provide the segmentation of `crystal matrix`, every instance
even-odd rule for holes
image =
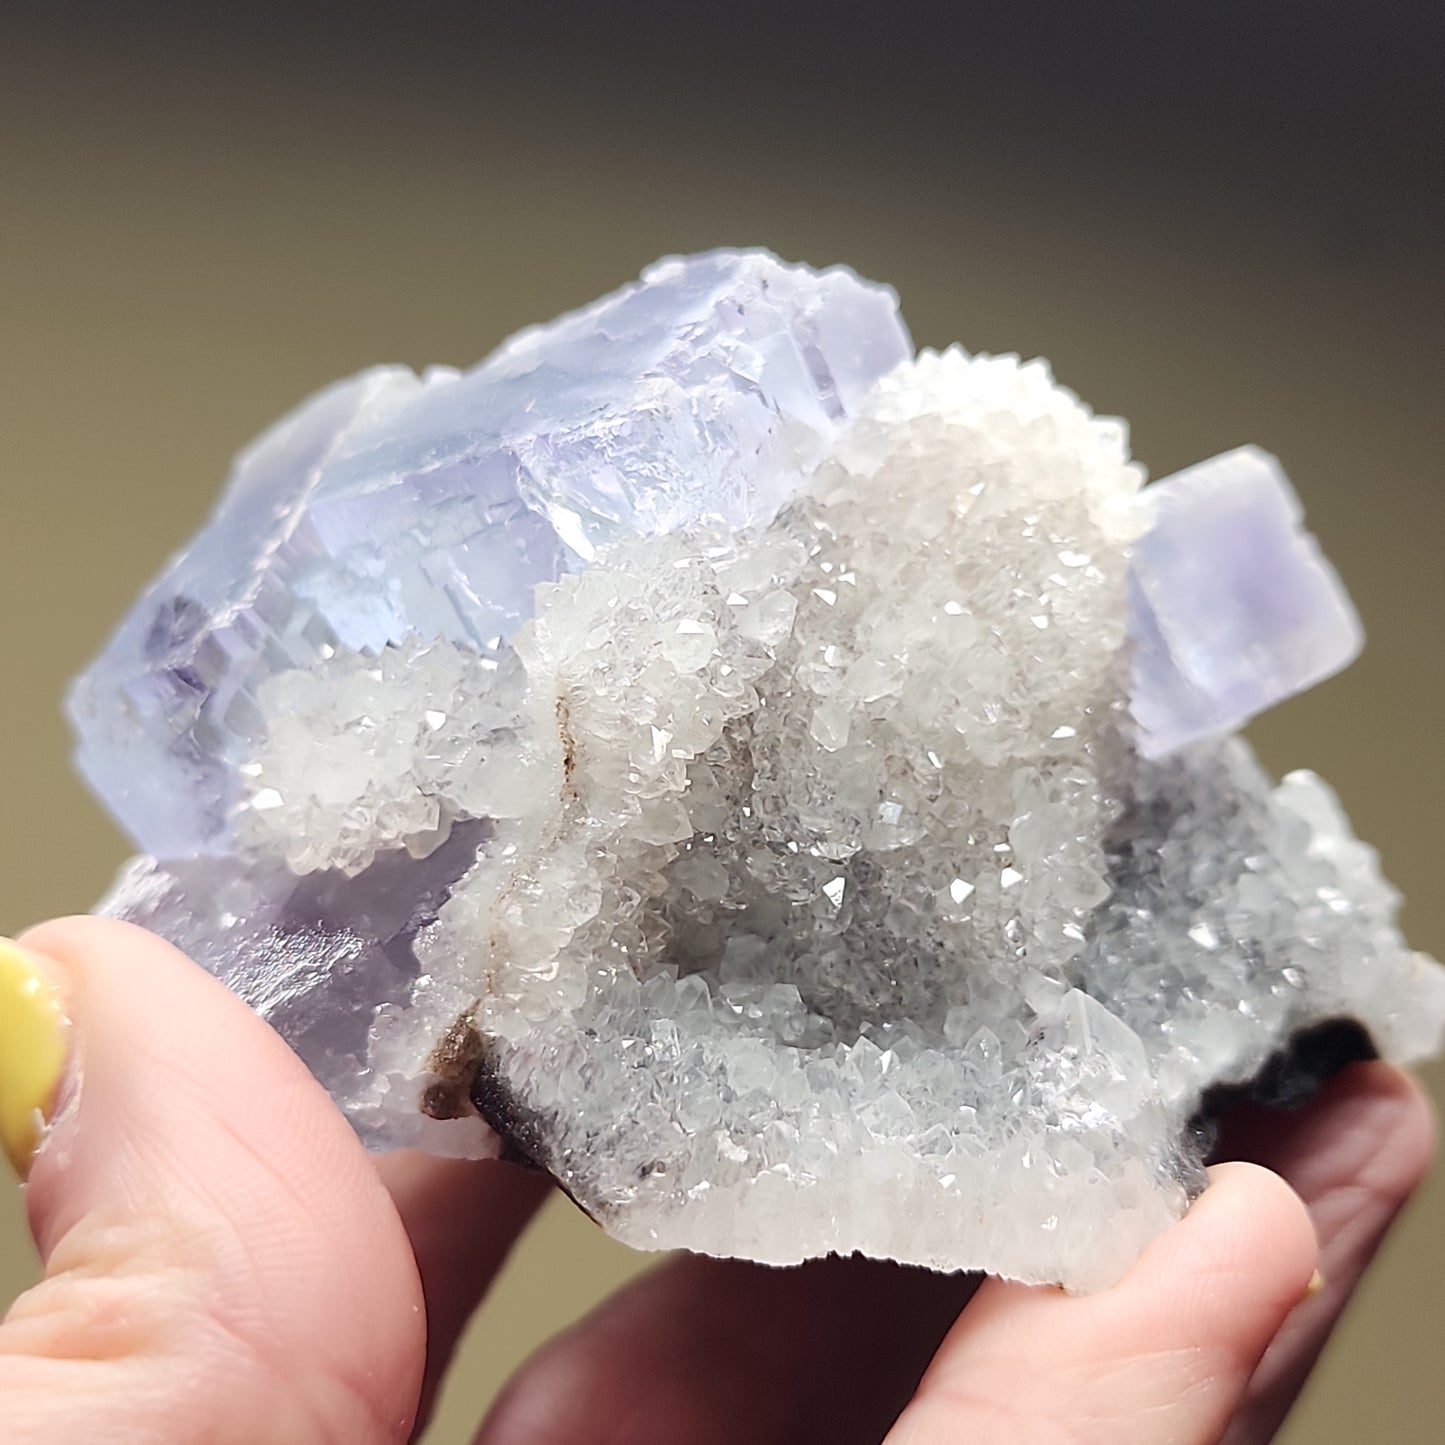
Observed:
[[[166,934],[241,993],[292,1042],[371,1144],[496,1153],[499,1130],[622,1240],[786,1262],[836,1249],[1094,1288],[1114,1278],[1200,1186],[1197,1114],[1213,1086],[1258,1083],[1289,1093],[1365,1046],[1404,1061],[1435,1050],[1445,1015],[1445,974],[1399,939],[1392,895],[1321,781],[1301,773],[1274,788],[1231,729],[1353,657],[1359,626],[1274,459],[1247,447],[1145,488],[1118,422],[1096,418],[1035,362],[913,351],[891,293],[844,272],[785,267],[764,253],[719,253],[654,266],[637,286],[509,342],[473,372],[376,370],[317,397],[244,454],[214,520],[137,608],[75,692],[83,770],[145,848],[107,905]]]

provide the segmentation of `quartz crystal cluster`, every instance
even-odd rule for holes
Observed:
[[[1119,421],[1097,418],[1035,361],[913,350],[891,293],[840,269],[814,273],[757,251],[663,261],[614,297],[513,339],[471,372],[374,370],[314,398],[243,454],[214,519],[140,603],[74,692],[81,768],[143,848],[106,906],[166,934],[248,1000],[293,1044],[372,1146],[526,1155],[619,1239],[785,1263],[836,1250],[1095,1289],[1115,1278],[1201,1187],[1202,1119],[1234,1087],[1288,1099],[1368,1051],[1407,1061],[1436,1050],[1445,1018],[1445,971],[1407,948],[1394,926],[1395,898],[1322,781],[1295,773],[1276,788],[1234,729],[1351,660],[1360,629],[1275,460],[1246,447],[1144,488]]]

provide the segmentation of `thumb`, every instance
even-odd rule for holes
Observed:
[[[1281,1325],[1312,1287],[1317,1251],[1313,1227],[1302,1202],[1280,1178],[1253,1164],[1224,1164],[1211,1170],[1211,1186],[1180,1223],[1154,1241],[1120,1283],[1096,1295],[1072,1298],[1056,1290],[987,1280],[944,1343],[886,1445],[943,1445],[947,1442],[1069,1442],[1073,1445],[1212,1445],[1220,1439],[1244,1396],[1254,1370]]]
[[[348,1126],[285,1044],[228,991],[168,945],[128,924],[77,919],[43,926],[17,945],[0,942],[0,1137],[27,1182],[29,1220],[45,1266],[45,1280],[18,1300],[0,1327],[0,1417],[15,1444],[75,1438],[122,1445],[145,1441],[388,1442],[406,1440],[416,1403],[425,1346],[420,1284],[397,1212]]]

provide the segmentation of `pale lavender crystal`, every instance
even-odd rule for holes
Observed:
[[[165,858],[227,851],[236,766],[260,727],[253,692],[267,675],[313,662],[335,646],[372,651],[414,635],[445,639],[494,657],[531,610],[534,587],[586,563],[598,545],[621,536],[659,533],[710,518],[732,528],[767,521],[807,475],[858,398],[913,350],[893,293],[840,268],[818,273],[759,252],[720,252],[656,263],[637,283],[549,325],[522,331],[471,372],[377,368],[315,396],[241,455],[216,516],[143,599],[76,687],[72,701],[80,770],[142,848]]]
[[[1303,508],[1276,458],[1256,447],[1245,446],[1195,465],[1153,484],[1146,493],[1154,508],[1152,528],[1137,545],[1131,573],[1131,629],[1136,643],[1132,705],[1142,754],[1155,759],[1199,739],[1235,729],[1263,711],[1333,675],[1354,660],[1364,643],[1361,622],[1336,574],[1303,526]]]

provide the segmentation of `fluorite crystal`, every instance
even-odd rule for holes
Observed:
[[[758,253],[719,252],[653,266],[636,286],[511,341],[473,371],[376,369],[316,397],[244,453],[214,519],[141,601],[74,694],[82,770],[142,847],[106,907],[168,936],[247,999],[293,1044],[372,1146],[526,1155],[623,1241],[785,1262],[836,1250],[1094,1289],[1114,1279],[1201,1187],[1202,1120],[1234,1086],[1293,1098],[1341,1063],[1372,1050],[1405,1062],[1436,1050],[1445,1020],[1445,970],[1408,950],[1394,927],[1395,899],[1323,782],[1303,773],[1273,787],[1233,728],[1352,658],[1360,629],[1275,460],[1246,447],[1144,488],[1121,423],[1095,417],[1036,361],[913,351],[891,292],[840,269],[817,273]]]

